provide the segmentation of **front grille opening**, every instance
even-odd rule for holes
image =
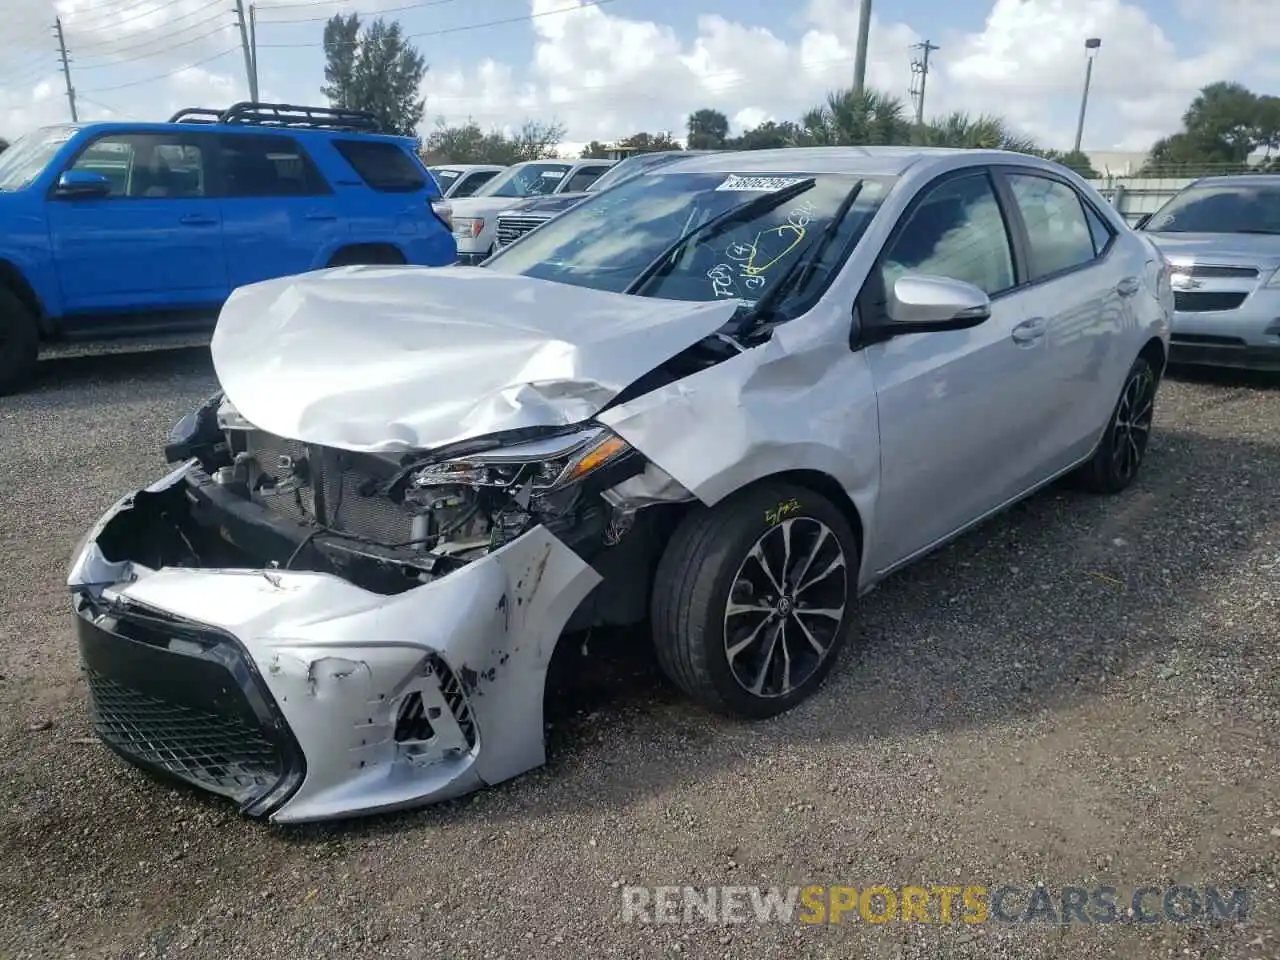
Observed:
[[[1247,279],[1256,278],[1260,272],[1255,268],[1249,267],[1223,266],[1197,264],[1190,267],[1190,275],[1197,278],[1236,278]]]
[[[435,674],[444,698],[469,747],[474,748],[477,741],[477,733],[474,718],[466,695],[458,678],[443,660],[433,656],[428,663],[428,668]]]
[[[408,744],[428,742],[435,737],[435,731],[430,720],[439,718],[440,712],[438,708],[425,708],[420,691],[413,691],[402,701],[398,711],[394,734],[394,738],[397,743]]]
[[[86,670],[92,721],[96,734],[109,745],[161,771],[246,804],[268,792],[285,774],[284,760],[276,746],[255,729],[235,719],[159,700],[123,685],[95,671]]]

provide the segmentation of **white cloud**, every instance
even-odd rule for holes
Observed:
[[[1177,0],[1157,18],[1131,0],[991,0],[986,20],[967,33],[892,21],[893,5],[880,5],[891,17],[873,17],[867,83],[905,98],[911,76],[909,46],[927,36],[942,48],[932,57],[927,114],[959,110],[1000,114],[1047,145],[1068,146],[1073,136],[1084,66],[1083,38],[1103,37],[1094,73],[1085,146],[1097,149],[1139,149],[1176,128],[1185,106],[1202,84],[1235,78],[1258,89],[1280,81],[1280,64],[1266,52],[1280,48],[1280,5],[1273,0]],[[859,0],[807,0],[784,35],[763,26],[735,21],[732,14],[703,14],[690,37],[640,15],[615,15],[610,5],[554,14],[583,0],[528,0],[533,47],[527,64],[480,58],[453,65],[425,47],[434,64],[424,84],[429,125],[438,115],[453,123],[471,116],[483,125],[514,126],[527,118],[561,121],[571,141],[612,140],[641,130],[682,132],[687,114],[703,106],[722,110],[738,130],[766,119],[792,119],[852,78]],[[78,73],[83,117],[126,116],[153,118],[192,102],[224,103],[244,96],[243,71],[235,54],[152,83],[107,90],[113,85],[164,73],[238,43],[238,34],[223,21],[224,31],[117,72]],[[47,24],[18,46],[39,53],[0,68],[0,136],[67,117],[61,75],[49,62]],[[70,34],[100,53],[142,43],[143,29],[162,29],[179,41],[200,36],[205,0],[178,0],[130,21],[103,15],[102,0],[56,0]],[[316,99],[317,76],[283,73],[263,78],[264,96],[307,101]],[[1166,27],[1176,18],[1197,28],[1197,51],[1178,51]],[[16,0],[32,23],[49,19],[48,0]],[[459,51],[485,50],[480,42],[454,46]]]

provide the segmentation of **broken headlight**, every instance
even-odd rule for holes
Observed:
[[[437,487],[467,487],[525,491],[534,496],[564,489],[621,460],[634,451],[626,441],[604,428],[594,427],[570,435],[518,444],[500,450],[424,466],[410,475],[407,486],[409,491]]]

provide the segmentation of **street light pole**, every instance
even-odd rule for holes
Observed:
[[[1097,50],[1101,47],[1101,38],[1089,38],[1085,40],[1086,60],[1086,70],[1083,90],[1074,144],[1073,153],[1079,153],[1081,149],[1083,131],[1090,88],[1092,69]]]
[[[856,98],[860,98],[865,90],[865,81],[872,0],[861,0],[859,23],[859,29],[855,54],[854,77],[853,91]]]

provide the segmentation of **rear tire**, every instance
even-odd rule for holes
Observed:
[[[36,369],[39,347],[39,330],[36,318],[25,304],[8,288],[0,286],[0,395],[16,392],[30,380]]]
[[[328,266],[335,267],[358,265],[404,265],[406,261],[399,251],[392,248],[376,246],[362,248],[356,247],[340,250],[335,253]]]
[[[651,621],[658,660],[665,674],[691,697],[720,712],[752,719],[771,717],[790,709],[813,693],[826,677],[853,628],[858,564],[858,541],[843,513],[823,496],[791,483],[767,481],[746,489],[708,510],[689,514],[677,529],[658,564],[651,603]]]
[[[1147,449],[1160,377],[1152,363],[1144,356],[1139,356],[1130,369],[1106,430],[1092,459],[1077,470],[1072,479],[1077,487],[1093,493],[1111,495],[1124,491],[1136,480]]]

